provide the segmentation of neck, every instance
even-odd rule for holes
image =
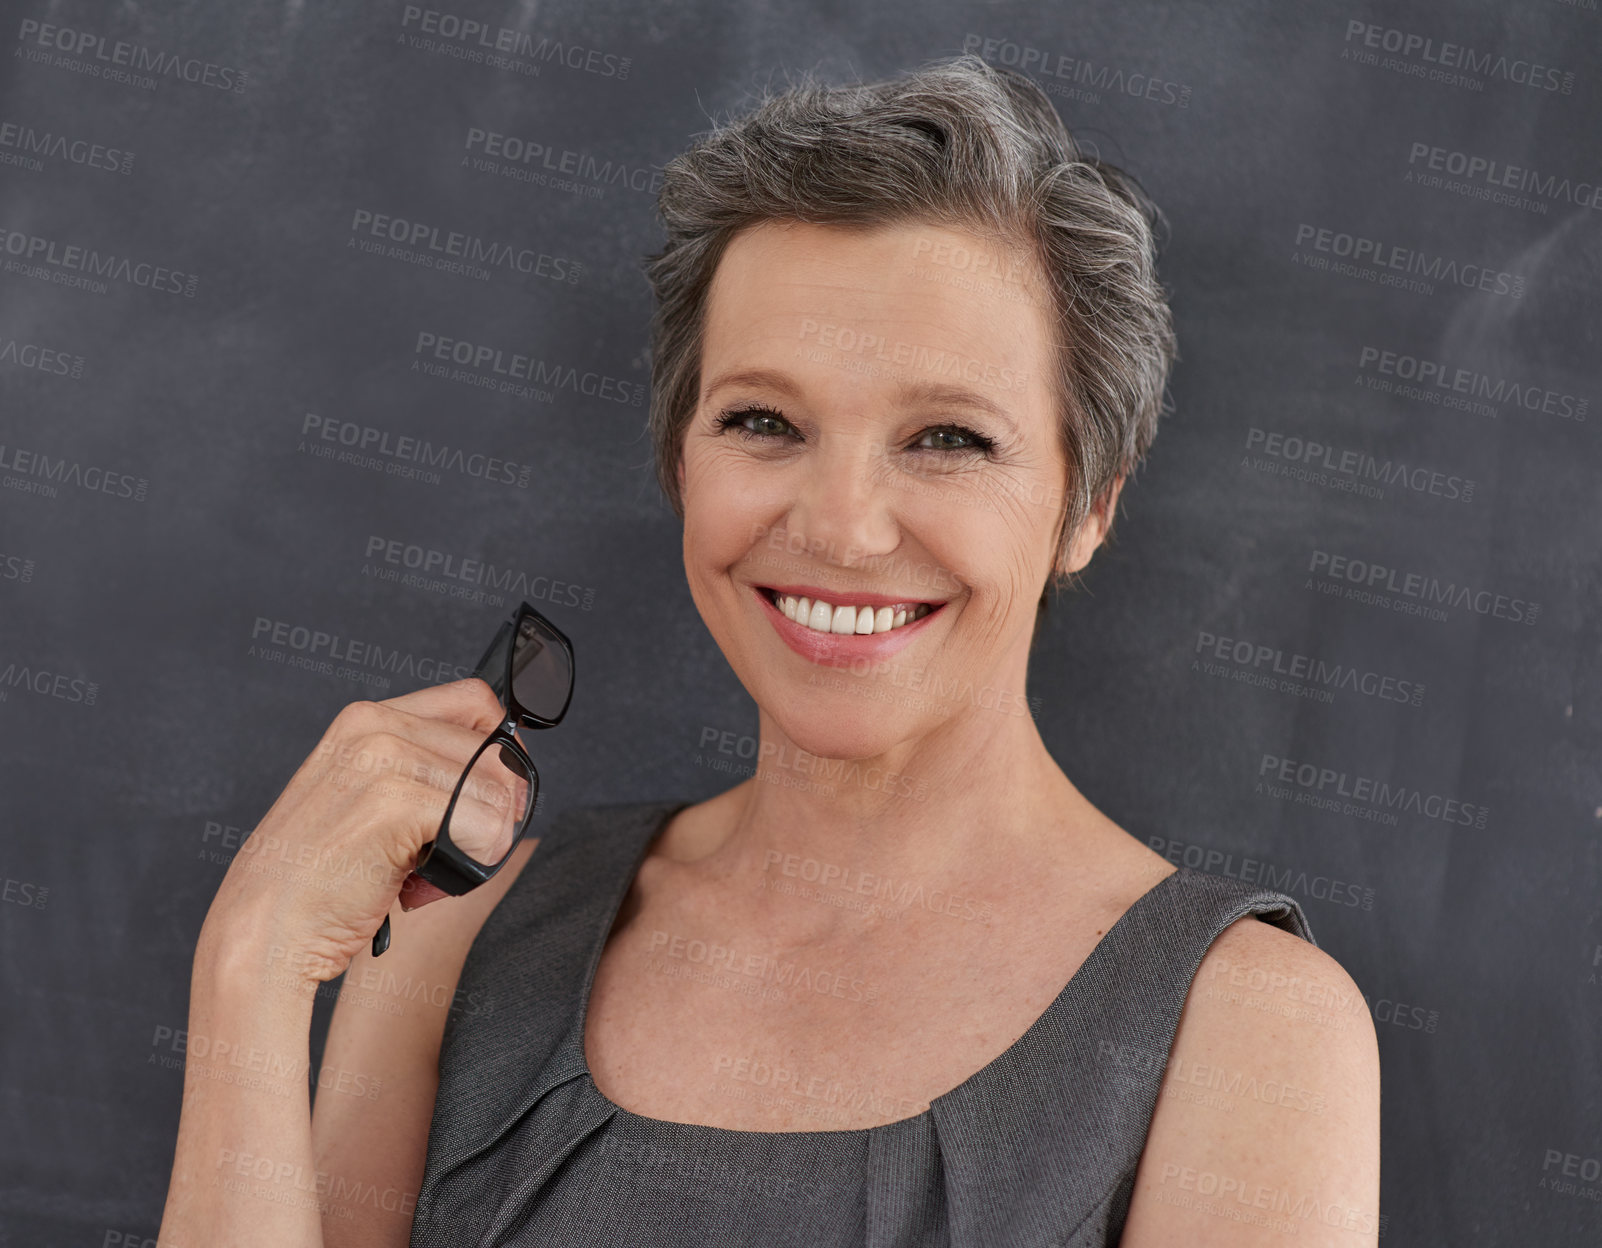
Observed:
[[[723,808],[692,856],[716,856],[725,870],[760,887],[752,892],[767,929],[775,934],[828,931],[898,910],[909,914],[907,897],[923,908],[951,905],[970,913],[988,899],[1006,896],[1044,863],[1048,850],[1060,850],[1064,823],[1081,824],[1096,813],[1055,763],[1021,699],[1016,712],[973,706],[951,716],[936,728],[868,758],[825,758],[807,751],[789,738],[766,711],[762,711],[757,773],[715,801]],[[821,904],[798,905],[797,892]]]

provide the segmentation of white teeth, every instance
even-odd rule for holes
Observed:
[[[774,601],[786,617],[815,631],[839,635],[867,635],[892,631],[927,615],[931,609],[926,603],[911,606],[857,607],[831,604],[822,600],[812,600],[806,597],[778,596]]]

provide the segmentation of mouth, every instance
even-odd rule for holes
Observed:
[[[814,664],[857,671],[859,664],[886,662],[923,636],[949,603],[943,600],[921,600],[907,596],[821,590],[818,586],[794,585],[749,586],[761,610],[786,646],[794,653]]]
[[[833,636],[868,636],[896,632],[939,611],[946,603],[872,594],[836,594],[827,598],[813,587],[786,587],[754,586],[755,590],[789,621],[812,632]]]
[[[752,595],[785,646],[812,664],[859,671],[861,663],[886,663],[926,634],[948,604],[944,599],[921,599],[905,594],[874,594],[824,590],[814,585],[749,585]]]

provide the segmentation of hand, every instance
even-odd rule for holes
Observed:
[[[201,949],[240,958],[310,984],[338,977],[381,924],[398,895],[409,910],[447,895],[410,872],[421,846],[435,838],[456,781],[485,736],[501,722],[503,707],[486,682],[473,678],[378,702],[354,702],[343,709],[236,855],[211,906],[201,933]],[[487,861],[500,857],[511,846],[520,780],[500,765],[493,749],[483,754],[452,815],[452,838],[464,851]]]

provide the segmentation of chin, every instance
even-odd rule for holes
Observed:
[[[824,670],[817,672],[793,691],[775,687],[771,679],[765,682],[764,696],[773,695],[773,702],[759,702],[780,732],[796,749],[824,759],[855,760],[880,757],[917,734],[924,727],[910,711],[897,707],[898,694],[876,688],[875,682],[859,680],[847,673]],[[782,702],[782,715],[768,708]],[[787,762],[775,754],[769,755],[775,762]]]

